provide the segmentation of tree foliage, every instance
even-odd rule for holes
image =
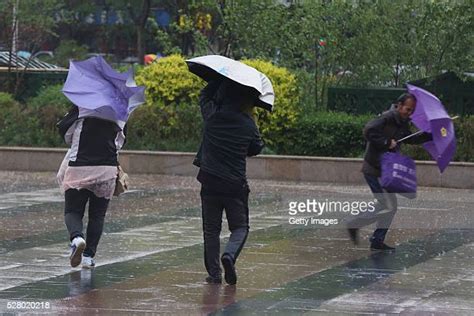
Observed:
[[[130,16],[135,23],[120,25],[99,25],[102,31],[94,34],[108,39],[111,33],[129,34],[121,37],[122,41],[135,42],[140,34],[142,42],[165,55],[178,54],[189,56],[219,54],[239,59],[263,59],[297,72],[307,94],[301,100],[315,100],[316,105],[323,105],[326,98],[326,88],[330,85],[376,86],[401,87],[406,81],[437,75],[445,71],[453,71],[459,75],[474,68],[474,0],[447,1],[443,0],[352,1],[300,0],[286,6],[275,0],[232,1],[228,0],[142,0],[133,2],[122,0],[104,0],[96,5],[87,2],[71,0],[20,0],[20,24],[31,32],[21,32],[23,36],[34,37],[38,40],[55,33],[56,17],[71,30],[68,39],[74,39],[81,44],[79,37],[85,35],[79,31],[84,27],[84,17],[95,13],[98,9]],[[16,0],[0,1],[0,23],[2,32],[11,32],[12,18],[12,7]],[[157,25],[151,10],[143,10],[149,7],[164,9],[171,15],[171,24],[165,27]],[[108,47],[112,45],[112,41],[104,40]]]
[[[437,75],[443,71],[453,71],[459,74],[474,67],[473,47],[474,41],[474,1],[412,1],[406,0],[388,1],[297,1],[289,7],[283,6],[274,1],[265,1],[232,1],[222,11],[222,22],[218,27],[220,39],[225,42],[221,51],[229,56],[267,59],[284,66],[311,74],[317,91],[314,95],[318,104],[322,104],[325,98],[324,92],[329,84],[334,85],[347,84],[359,86],[384,86],[399,87],[408,80]]]

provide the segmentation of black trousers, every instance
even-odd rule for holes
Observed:
[[[86,241],[86,247],[84,251],[84,255],[91,257],[95,256],[96,251],[103,229],[106,211],[110,200],[105,198],[98,198],[95,194],[88,190],[83,189],[83,190],[70,189],[65,192],[65,221],[69,234],[70,240],[71,240],[79,236],[84,238],[83,232],[83,222],[82,222],[87,202],[89,202],[89,208]]]
[[[202,211],[204,243],[204,258],[206,270],[210,276],[217,278],[221,278],[220,255],[220,236],[223,210],[225,210],[229,229],[231,233],[223,254],[229,254],[235,263],[244,245],[248,235],[249,229],[248,188],[238,197],[227,197],[216,194],[211,194],[208,192],[201,190]]]

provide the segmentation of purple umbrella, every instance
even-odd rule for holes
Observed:
[[[416,97],[417,101],[417,105],[414,112],[411,117],[413,123],[422,131],[432,133],[433,140],[424,144],[424,147],[437,162],[440,172],[443,172],[455,154],[456,146],[456,141],[454,127],[452,120],[444,108],[441,102],[436,96],[425,90],[415,86],[407,84],[408,91]]]
[[[80,108],[106,113],[109,119],[126,122],[132,111],[145,101],[144,96],[144,86],[137,86],[133,78],[133,70],[131,69],[125,73],[116,72],[102,57],[96,56],[83,61],[70,61],[69,72],[62,91],[70,101]]]

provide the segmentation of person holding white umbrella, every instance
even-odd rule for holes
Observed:
[[[249,228],[249,218],[248,197],[250,192],[246,176],[246,157],[258,155],[264,147],[258,128],[251,114],[254,105],[272,110],[274,95],[271,83],[266,76],[255,69],[244,64],[225,57],[213,55],[195,58],[187,61],[190,71],[208,81],[208,85],[201,91],[200,104],[204,124],[201,146],[194,162],[200,168],[197,178],[201,185],[201,193],[204,245],[204,260],[208,276],[205,280],[209,283],[222,283],[221,268],[219,260],[220,252],[220,236],[223,210],[225,210],[228,223],[231,234],[228,242],[220,259],[224,270],[225,281],[231,285],[236,284],[237,278],[235,264],[248,236]]]

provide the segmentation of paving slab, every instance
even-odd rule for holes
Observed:
[[[133,190],[111,202],[97,256],[97,267],[92,270],[68,267],[68,239],[63,220],[63,198],[56,186],[54,173],[0,172],[0,313],[25,314],[127,315],[132,314],[169,315],[215,315],[360,314],[414,314],[467,315],[474,314],[474,215],[474,190],[420,188],[417,200],[400,199],[398,210],[386,243],[397,245],[397,250],[393,254],[369,251],[367,239],[373,227],[364,228],[361,232],[361,244],[355,247],[347,237],[344,222],[350,214],[342,212],[329,212],[321,215],[305,212],[290,215],[289,202],[304,202],[308,200],[352,202],[373,200],[368,188],[360,185],[348,186],[330,183],[251,181],[250,210],[250,235],[236,265],[239,277],[237,286],[209,285],[203,282],[206,275],[203,262],[202,224],[200,214],[199,183],[192,177],[149,175],[132,176]],[[338,225],[325,225],[315,220],[325,219],[337,221]],[[222,238],[223,245],[230,234],[224,223]],[[298,223],[291,223],[291,218],[296,218]]]

